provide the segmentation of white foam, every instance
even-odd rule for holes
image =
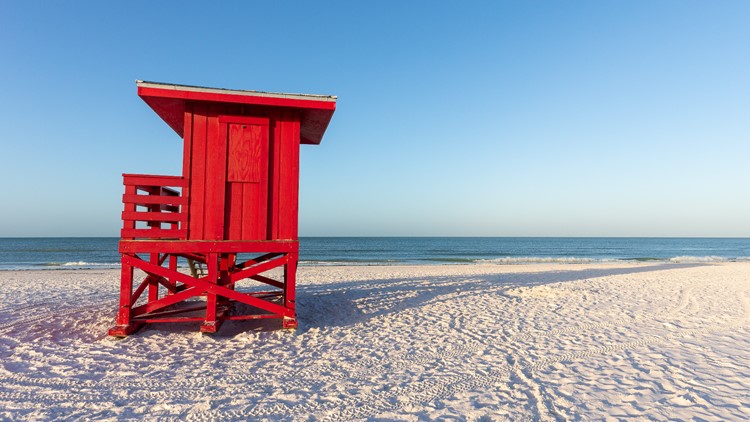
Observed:
[[[396,265],[407,264],[405,263],[401,263],[396,260],[391,260],[369,261],[365,260],[361,261],[324,261],[306,260],[302,260],[297,263],[301,266],[371,266]]]
[[[481,263],[510,264],[524,264],[547,263],[579,264],[605,262],[615,262],[619,260],[611,259],[600,259],[576,257],[501,257],[503,258],[485,259],[479,259],[474,262]]]
[[[725,257],[713,256],[678,256],[669,259],[668,262],[683,263],[710,263],[727,262],[731,260]]]
[[[60,264],[50,264],[53,266],[57,265],[67,267],[116,267],[122,265],[119,263],[96,263],[80,261],[75,262],[68,262]]]

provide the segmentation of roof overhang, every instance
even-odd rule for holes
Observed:
[[[139,95],[180,137],[184,137],[184,114],[187,102],[199,102],[237,104],[295,109],[300,112],[300,130],[301,144],[319,144],[335,110],[337,96],[277,93],[245,90],[234,90],[142,81],[136,82]]]

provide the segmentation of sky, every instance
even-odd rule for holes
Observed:
[[[337,109],[320,146],[301,146],[300,236],[667,236],[750,237],[750,2],[742,1],[532,1],[447,2],[391,1],[177,2],[70,2],[0,1],[0,236],[119,236],[123,173],[181,174],[181,139],[136,94],[135,80],[265,91],[337,95]]]

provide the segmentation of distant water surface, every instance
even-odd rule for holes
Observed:
[[[709,262],[750,260],[750,239],[746,238],[486,238],[428,237],[410,238],[388,237],[309,237],[300,239],[300,259],[302,265],[354,265],[477,263],[484,262],[502,264],[557,262],[566,263],[579,263],[605,261],[642,261]],[[120,265],[117,250],[118,238],[0,238],[0,270],[26,269],[99,268],[116,268]]]

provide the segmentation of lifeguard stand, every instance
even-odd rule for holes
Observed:
[[[295,297],[295,277],[298,259],[298,197],[300,144],[319,144],[335,109],[336,97],[218,89],[137,81],[138,95],[184,140],[182,176],[167,176],[124,174],[123,225],[119,247],[122,262],[119,309],[114,327],[109,330],[110,336],[125,337],[148,323],[198,321],[202,332],[215,332],[224,320],[280,318],[284,328],[296,328]],[[261,273],[283,266],[283,275],[277,280]],[[256,288],[238,289],[240,281],[268,286],[262,292]],[[231,310],[236,302],[246,305],[244,315]],[[136,269],[146,273],[141,281],[134,285]],[[190,263],[190,274],[182,264],[178,269],[178,261]]]

